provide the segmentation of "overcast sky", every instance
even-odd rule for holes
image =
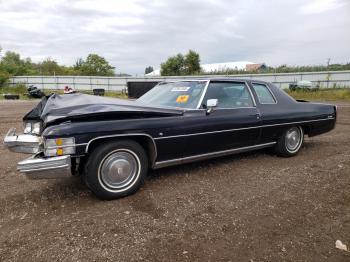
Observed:
[[[183,1],[151,0],[49,0],[0,0],[0,45],[3,49],[18,52],[25,57],[31,57],[34,62],[50,57],[62,64],[71,65],[79,57],[85,57],[90,53],[96,53],[105,57],[116,69],[117,73],[143,74],[145,66],[151,65],[155,68],[169,56],[192,49],[200,53],[202,63],[212,63],[245,60],[255,62],[264,62],[268,65],[288,64],[293,65],[326,64],[327,58],[331,58],[331,62],[350,63],[350,0],[344,0],[271,0],[267,1],[251,0],[187,0]]]

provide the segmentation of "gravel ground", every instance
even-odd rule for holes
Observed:
[[[315,138],[306,138],[306,142],[300,153],[294,158],[279,158],[266,150],[153,171],[140,191],[132,196],[113,201],[101,201],[95,198],[78,178],[34,181],[28,180],[16,172],[16,163],[27,156],[20,154],[10,153],[0,145],[0,261],[220,261],[350,261],[350,253],[334,248],[337,238],[350,247],[350,103],[340,103],[339,116],[336,130]],[[29,101],[0,101],[0,133],[2,138],[11,125],[21,129],[21,117],[37,102]]]

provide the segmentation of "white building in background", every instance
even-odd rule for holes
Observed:
[[[265,64],[257,63],[246,61],[237,61],[235,62],[216,63],[208,64],[202,64],[201,67],[204,72],[209,73],[217,71],[236,70],[240,70],[251,71],[260,69],[266,67],[266,65]],[[157,69],[152,72],[145,75],[146,76],[160,76],[160,69]]]

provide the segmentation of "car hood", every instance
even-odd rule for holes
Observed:
[[[184,111],[181,109],[165,108],[153,107],[141,104],[139,102],[130,100],[95,96],[85,94],[76,93],[72,94],[66,94],[62,95],[54,94],[44,98],[42,100],[34,109],[24,116],[23,120],[42,120],[45,125],[55,122],[61,122],[74,119],[105,118],[121,118],[125,119],[131,117],[150,117],[167,116],[182,115]]]

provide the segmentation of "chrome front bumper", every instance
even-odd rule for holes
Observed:
[[[39,152],[40,148],[40,137],[38,136],[28,134],[24,134],[16,135],[16,130],[15,128],[11,128],[5,137],[4,142],[5,146],[11,151],[21,153],[34,154]]]
[[[58,178],[71,177],[71,158],[69,155],[65,156],[52,157],[46,158],[40,157],[37,155],[26,159],[18,163],[17,170],[22,173],[30,179],[45,179]]]

